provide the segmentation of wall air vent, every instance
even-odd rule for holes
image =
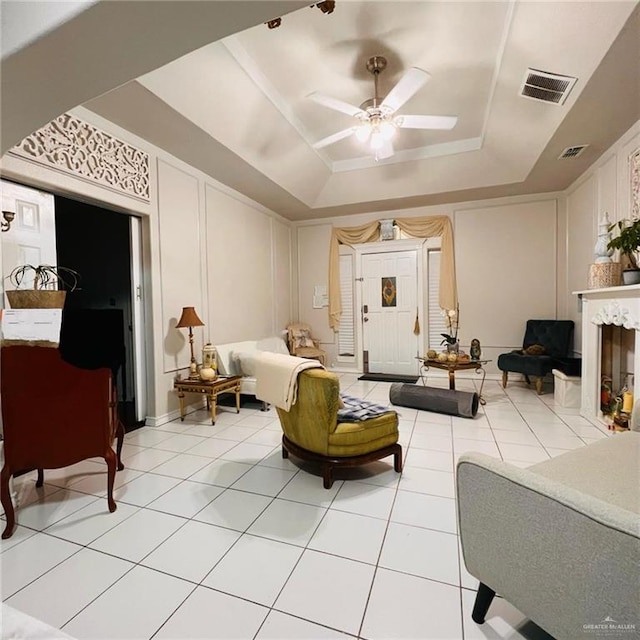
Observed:
[[[590,145],[585,144],[583,145],[579,145],[566,148],[558,157],[558,159],[575,158],[582,154],[582,152]]]
[[[562,105],[565,101],[569,93],[577,80],[575,77],[560,75],[529,68],[525,74],[520,93],[522,97],[555,104]]]

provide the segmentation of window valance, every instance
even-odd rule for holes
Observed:
[[[441,266],[439,300],[440,306],[447,310],[457,308],[457,294],[453,237],[453,231],[450,218],[446,216],[430,216],[410,218],[395,218],[395,222],[400,229],[409,235],[420,238],[434,237],[441,236]],[[329,324],[337,332],[342,311],[340,291],[339,268],[339,244],[345,244],[351,246],[355,244],[378,241],[380,237],[380,221],[374,221],[367,224],[355,227],[341,228],[333,228],[330,245],[329,268]]]

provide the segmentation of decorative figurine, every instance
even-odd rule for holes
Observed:
[[[470,349],[470,354],[471,360],[476,361],[480,359],[481,355],[481,346],[479,340],[475,338],[471,340]]]

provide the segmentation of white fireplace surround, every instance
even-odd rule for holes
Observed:
[[[602,425],[604,421],[600,406],[602,331],[602,325],[614,325],[635,331],[633,362],[634,384],[634,397],[636,403],[640,403],[640,285],[623,286],[573,292],[582,298],[582,382],[581,415],[595,424]]]

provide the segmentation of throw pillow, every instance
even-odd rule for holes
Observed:
[[[310,335],[310,330],[306,329],[297,329],[293,331],[293,345],[294,349],[302,347],[315,347]]]
[[[534,344],[524,349],[524,354],[528,355],[532,355],[537,356],[546,354],[546,349],[542,345]]]

